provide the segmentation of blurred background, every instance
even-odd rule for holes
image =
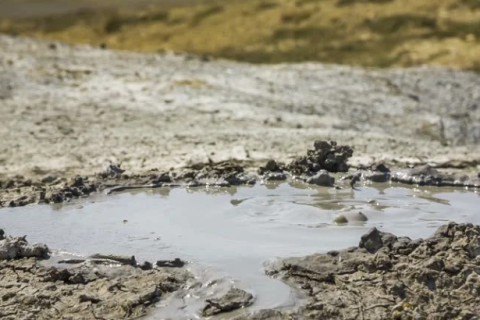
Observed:
[[[4,0],[0,0],[0,33],[99,46],[105,46],[114,49],[148,52],[186,52],[255,63],[273,63],[315,61],[373,67],[406,67],[426,64],[447,66],[456,69],[480,71],[480,0],[215,0]]]

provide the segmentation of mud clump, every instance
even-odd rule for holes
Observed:
[[[45,259],[49,257],[49,250],[47,246],[42,244],[29,244],[26,239],[26,237],[5,237],[4,231],[0,228],[0,261],[5,260],[9,260],[27,258],[32,258]]]
[[[145,316],[149,309],[166,294],[180,289],[190,276],[185,270],[168,268],[149,268],[145,270],[140,267],[128,264],[130,262],[118,256],[106,255],[99,255],[95,260],[105,259],[110,261],[125,262],[115,266],[87,263],[89,259],[77,266],[67,268],[53,267],[46,267],[38,258],[44,258],[48,248],[43,245],[35,245],[29,246],[23,238],[7,237],[0,241],[0,295],[1,299],[0,308],[0,318],[8,320],[21,319],[61,319],[130,319]],[[7,244],[16,250],[5,251]],[[15,252],[6,256],[4,252]]]
[[[314,150],[308,150],[306,156],[298,157],[287,166],[287,170],[296,175],[305,175],[310,176],[323,169],[329,172],[347,172],[349,168],[347,164],[348,159],[353,156],[353,149],[348,146],[338,146],[335,141],[328,142],[326,141],[314,141]]]
[[[92,183],[88,183],[88,178],[83,178],[76,176],[70,183],[66,184],[58,189],[47,192],[44,199],[40,198],[40,200],[44,200],[45,203],[60,203],[87,196],[92,193],[96,191],[96,186]]]
[[[429,165],[421,165],[423,166],[418,166],[411,169],[399,170],[392,174],[392,181],[411,184],[441,186],[464,187],[480,187],[480,178],[476,177],[470,177],[466,175],[452,175],[443,173],[434,168]]]
[[[51,176],[47,176],[39,181],[33,182],[30,180],[25,180],[22,176],[18,176],[8,182],[2,192],[3,199],[0,199],[0,206],[19,207],[34,203],[61,203],[80,198],[85,197],[98,190],[97,185],[88,178],[78,176],[67,182],[62,182],[62,180]]]
[[[236,288],[232,288],[223,296],[219,298],[206,300],[206,304],[202,311],[202,316],[207,317],[222,313],[233,311],[242,308],[247,307],[253,303],[253,298],[252,294],[240,289]]]
[[[256,181],[256,177],[246,173],[244,167],[233,162],[227,161],[222,163],[202,165],[198,170],[188,170],[177,177],[181,180],[187,180],[191,185],[198,186],[211,185],[220,186],[224,186],[248,184],[255,184]]]
[[[287,179],[287,177],[285,173],[284,172],[284,167],[283,165],[279,165],[275,160],[270,160],[265,164],[267,165],[259,167],[258,172],[262,177],[263,181],[283,181]]]
[[[159,268],[160,267],[181,268],[185,266],[186,263],[180,259],[178,258],[176,258],[172,260],[160,260],[156,262],[156,264]]]
[[[385,182],[389,181],[391,177],[391,173],[389,168],[388,168],[383,164],[377,164],[379,165],[374,165],[369,168],[368,168],[362,172],[362,177],[366,180],[379,183]]]
[[[480,225],[450,223],[441,227],[430,237],[424,240],[412,240],[407,237],[400,237],[373,229],[362,237],[359,246],[340,251],[332,251],[325,254],[317,254],[305,257],[283,259],[269,267],[268,274],[282,278],[289,283],[302,290],[308,295],[308,302],[298,310],[290,314],[293,318],[312,319],[368,319],[372,320],[395,319],[423,319],[436,320],[451,319],[474,320],[480,313]],[[278,316],[266,317],[261,319],[274,319]]]

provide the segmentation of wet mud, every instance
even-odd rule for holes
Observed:
[[[131,190],[151,189],[163,187],[223,187],[245,185],[252,185],[260,181],[302,181],[308,184],[339,188],[354,188],[356,183],[368,182],[385,183],[389,181],[416,185],[480,188],[480,177],[461,174],[451,174],[443,173],[429,165],[422,165],[407,169],[391,169],[381,164],[351,168],[347,162],[354,152],[350,146],[338,146],[335,141],[328,142],[318,140],[313,143],[314,149],[307,151],[307,155],[297,157],[289,164],[278,163],[274,160],[270,160],[264,165],[255,170],[241,162],[233,161],[201,163],[175,170],[163,171],[154,169],[141,174],[129,174],[117,164],[109,164],[105,170],[93,176],[82,177],[78,176],[72,179],[63,179],[51,176],[47,176],[37,181],[28,180],[21,176],[16,176],[4,182],[0,180],[0,207],[18,207],[36,203],[61,203],[88,196],[97,191],[111,194]],[[338,181],[329,173],[344,173]]]
[[[0,241],[0,318],[5,319],[57,319],[61,318],[78,319],[131,319],[145,316],[150,308],[167,295],[181,288],[191,276],[187,271],[166,266],[145,268],[137,264],[134,257],[129,258],[107,255],[97,255],[85,260],[64,260],[54,266],[47,266],[43,262],[49,260],[49,249],[43,244],[28,244],[25,237],[10,237],[1,236]]]
[[[299,258],[282,259],[271,265],[267,273],[272,276],[280,278],[304,292],[309,296],[307,304],[291,314],[285,314],[268,311],[246,319],[369,319],[373,320],[394,319],[423,319],[433,320],[460,319],[470,320],[477,319],[480,312],[480,279],[479,275],[480,261],[480,226],[452,223],[440,227],[431,237],[413,240],[407,237],[400,237],[373,229],[362,237],[357,247]]]

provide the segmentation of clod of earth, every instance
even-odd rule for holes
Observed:
[[[48,247],[42,244],[29,244],[26,239],[26,237],[4,237],[4,231],[0,228],[0,260],[6,260],[26,258],[32,258],[45,259],[49,257],[49,251]]]
[[[362,237],[358,247],[299,258],[282,259],[269,266],[268,274],[283,279],[309,295],[306,304],[295,312],[282,312],[282,315],[267,314],[260,319],[280,319],[287,315],[304,319],[366,319],[373,320],[396,319],[430,319],[434,320],[447,319],[474,320],[480,313],[480,225],[450,223],[439,228],[433,235],[426,239],[411,240],[407,237],[400,237],[373,229]]]
[[[252,304],[254,299],[253,295],[243,290],[236,288],[232,288],[223,296],[219,298],[215,299],[210,299],[206,300],[206,304],[202,311],[203,316],[207,317],[226,312],[228,312],[242,308],[247,307]]]
[[[311,175],[323,169],[330,172],[344,172],[348,171],[347,161],[353,154],[353,149],[348,146],[337,146],[337,142],[333,141],[329,142],[325,141],[314,141],[314,150],[308,150],[306,156],[298,157],[287,166],[287,170],[296,175]]]
[[[186,263],[180,259],[178,258],[173,259],[175,260],[160,260],[156,262],[156,264],[158,267],[162,267],[179,268],[183,268]]]
[[[263,181],[283,181],[287,179],[287,175],[285,174],[283,169],[283,165],[279,165],[275,160],[269,160],[264,167],[261,166],[257,171],[262,177]]]

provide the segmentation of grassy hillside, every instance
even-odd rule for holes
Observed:
[[[317,61],[378,67],[434,64],[466,69],[480,70],[480,0],[225,0],[180,7],[165,7],[157,5],[134,9],[83,10],[75,13],[38,18],[18,19],[5,19],[0,22],[0,32],[75,43],[86,43],[96,45],[104,43],[110,48],[154,52],[169,50],[189,52],[258,63]]]

